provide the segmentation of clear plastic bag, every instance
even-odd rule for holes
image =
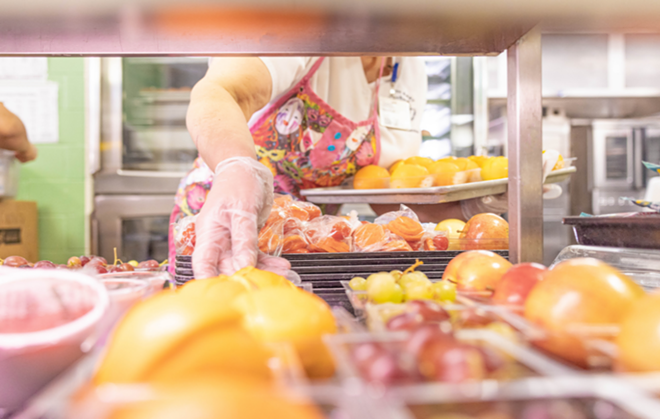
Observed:
[[[174,227],[174,234],[176,254],[179,255],[192,255],[196,242],[195,226],[196,216],[189,216],[184,218],[183,218],[176,223]]]

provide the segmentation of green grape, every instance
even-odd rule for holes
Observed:
[[[401,303],[403,300],[403,292],[400,286],[395,282],[393,277],[390,274],[390,279],[384,277],[373,280],[368,286],[367,293],[370,301],[378,304],[390,302],[393,303]]]
[[[397,282],[399,281],[403,274],[403,272],[399,270],[393,270],[389,273],[394,277]]]
[[[431,283],[426,276],[426,275],[420,272],[411,272],[406,274],[402,275],[398,282],[404,289],[411,284],[426,284],[430,285]]]
[[[406,287],[404,287],[404,293],[406,301],[417,300],[432,299],[434,294],[431,283],[411,283]]]
[[[368,288],[372,282],[377,281],[381,279],[385,279],[388,281],[392,281],[396,282],[395,278],[390,273],[386,272],[378,272],[380,273],[373,274],[366,278],[367,288]]]
[[[455,302],[457,295],[456,286],[454,283],[444,280],[434,283],[432,286],[433,291],[435,300],[443,302]]]
[[[366,291],[367,287],[367,282],[365,278],[361,277],[354,277],[349,281],[349,285],[352,290],[359,291]]]

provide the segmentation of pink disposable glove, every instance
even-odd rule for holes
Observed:
[[[258,232],[268,218],[273,202],[273,174],[263,165],[250,157],[233,157],[225,160],[218,164],[215,171],[214,181],[205,203],[196,220],[196,245],[193,255],[193,269],[197,279],[212,277],[222,274],[229,275],[247,266],[254,266],[284,275],[291,265],[285,260],[258,254]]]
[[[479,197],[461,201],[461,208],[466,221],[476,214],[485,213],[492,213],[501,214],[508,211],[508,191],[502,194]],[[557,162],[559,157],[559,152],[552,150],[547,150],[543,155],[543,183]],[[554,199],[558,197],[562,194],[562,189],[559,185],[553,184],[543,185],[543,199]]]

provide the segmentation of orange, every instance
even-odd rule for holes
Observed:
[[[216,371],[220,373],[245,374],[261,379],[271,379],[271,373],[267,365],[269,356],[264,347],[241,326],[241,313],[215,298],[199,297],[192,292],[163,292],[139,303],[130,310],[115,330],[107,352],[94,379],[94,384],[161,381],[200,371]],[[215,283],[213,287],[224,287],[224,283]]]
[[[560,153],[558,159],[552,170],[555,171],[555,170],[559,170],[564,168],[564,160],[562,155]],[[545,150],[542,152],[545,153]]]
[[[457,158],[453,156],[448,156],[443,158],[442,158],[436,161],[437,162],[443,161],[446,162],[454,162]]]
[[[243,315],[243,325],[259,342],[266,343],[290,342],[296,349],[307,374],[311,377],[328,377],[334,374],[334,364],[329,353],[322,340],[323,335],[336,333],[337,329],[332,312],[328,304],[317,296],[297,289],[281,287],[269,287],[250,293],[244,294],[237,298],[234,305]]]
[[[434,176],[434,186],[445,186],[452,185],[460,183],[465,183],[460,181],[461,176],[457,175],[460,171],[459,167],[455,164],[451,162],[447,161],[437,161],[432,164],[429,168],[429,172]]]
[[[270,287],[279,287],[279,286],[292,288],[296,288],[292,283],[285,278],[279,275],[269,271],[261,270],[250,266],[242,269],[236,272],[230,277],[226,278],[229,280],[245,284],[247,282],[252,286],[251,289],[258,289]]]
[[[147,388],[138,388],[139,397],[135,397],[135,393],[128,389],[112,392],[113,398],[112,403],[95,399],[101,391],[90,391],[89,396],[81,401],[77,407],[81,415],[71,415],[77,417],[85,417],[96,416],[97,409],[103,409],[108,419],[169,419],[181,418],[208,419],[225,418],[240,419],[320,419],[324,417],[310,401],[303,397],[293,395],[271,384],[231,375],[221,376],[209,374],[197,374],[175,381],[156,384]]]
[[[544,279],[533,287],[526,300],[524,314],[526,318],[546,331],[546,338],[535,343],[542,348],[580,366],[588,366],[589,351],[582,338],[591,331],[584,328],[591,326],[616,325],[621,323],[633,309],[639,309],[649,306],[639,304],[645,295],[644,290],[630,278],[618,270],[602,261],[590,258],[575,258],[561,262],[548,271]],[[650,329],[638,328],[635,333],[647,333]],[[649,345],[651,336],[647,336],[644,345]],[[623,336],[619,336],[618,340],[627,338],[622,328]],[[642,356],[641,350],[634,355]]]
[[[404,160],[398,160],[392,164],[389,168],[388,171],[390,175],[400,166],[405,164]]]
[[[432,159],[424,157],[418,156],[414,156],[409,158],[404,161],[405,164],[409,164],[422,166],[427,168],[434,162]]]
[[[387,169],[374,165],[370,165],[362,168],[355,175],[353,182],[354,189],[381,189],[389,187],[389,177],[390,175]]]
[[[456,158],[453,163],[456,164],[461,171],[470,170],[475,169],[480,167],[475,163],[467,158]]]
[[[390,178],[390,188],[413,188],[422,186],[425,187],[431,186],[433,179],[429,176],[429,172],[424,166],[404,164],[398,167],[392,174]]]
[[[481,172],[481,176],[483,180],[493,180],[507,178],[508,176],[508,158],[500,156],[492,158],[487,161],[482,168]]]
[[[483,167],[483,165],[491,158],[487,156],[471,156],[467,158],[477,164],[478,167]]]
[[[654,293],[645,296],[636,303],[620,323],[621,330],[616,340],[619,350],[619,356],[618,361],[626,371],[660,371],[660,294]]]

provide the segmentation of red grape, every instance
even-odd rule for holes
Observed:
[[[447,237],[439,235],[433,238],[433,243],[436,248],[436,250],[442,251],[443,250],[447,250],[449,246],[449,241]]]
[[[405,342],[404,350],[412,354],[416,357],[418,357],[423,348],[428,344],[435,341],[444,340],[455,340],[452,334],[444,332],[436,324],[426,324],[421,326],[412,333],[409,339]]]
[[[147,260],[149,261],[144,261],[139,263],[138,265],[138,269],[142,269],[155,270],[159,268],[159,263],[155,260]]]
[[[74,257],[69,258],[67,265],[70,268],[81,268],[82,266],[82,264],[80,258],[74,256]]]
[[[55,269],[56,267],[56,265],[52,262],[47,260],[43,260],[36,263],[35,262],[34,268],[43,269]]]
[[[8,256],[4,261],[4,266],[15,267],[29,266],[29,265],[28,261],[24,258],[20,256]]]
[[[103,267],[107,266],[107,264],[105,261],[105,259],[101,258],[94,257],[85,265],[88,267],[104,266]]]
[[[424,321],[423,317],[417,313],[409,312],[411,313],[404,313],[391,317],[386,324],[386,329],[393,331],[408,330],[412,331],[419,327]]]
[[[80,260],[83,267],[91,260],[91,258],[87,256],[80,256]]]
[[[440,322],[450,320],[450,316],[448,312],[442,307],[438,304],[432,301],[424,300],[414,300],[407,303],[410,308],[412,312],[417,313],[422,316],[424,322]]]
[[[122,263],[116,267],[117,270],[121,272],[134,271],[134,267],[131,265],[127,263]]]

